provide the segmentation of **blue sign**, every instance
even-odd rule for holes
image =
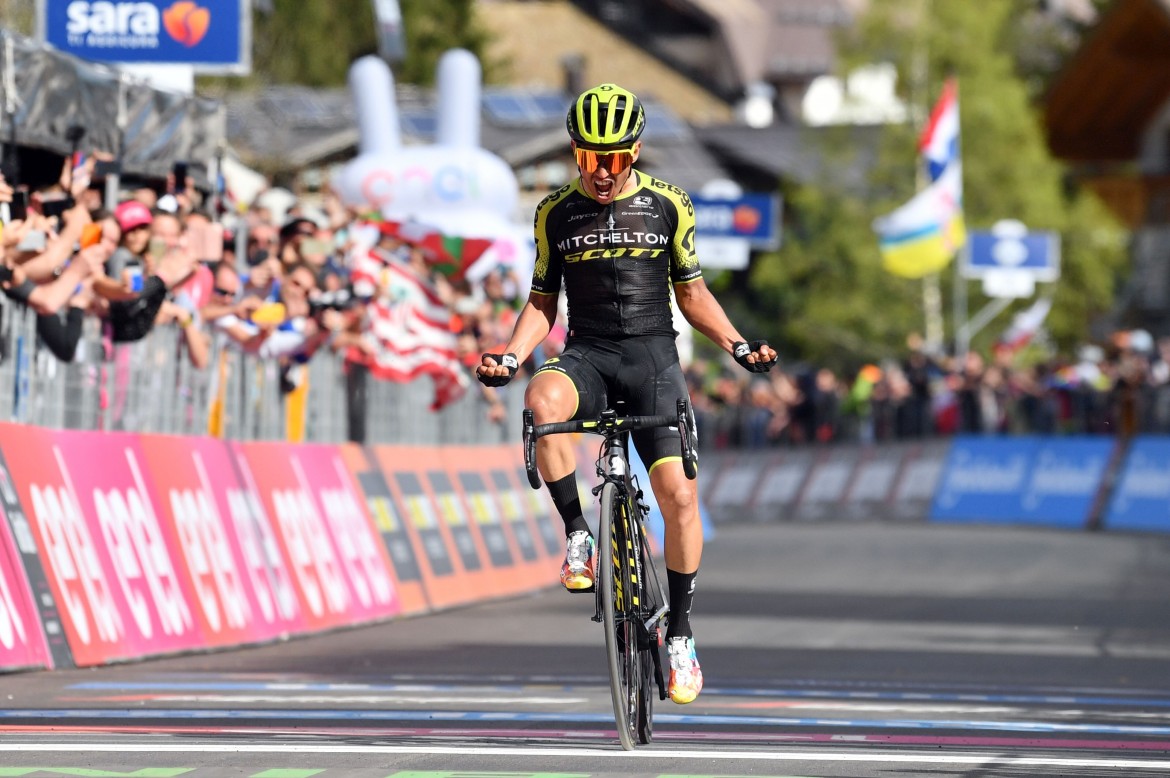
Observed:
[[[978,279],[989,272],[1008,270],[1029,272],[1037,281],[1055,281],[1060,275],[1060,246],[1058,234],[1047,232],[1026,232],[1022,234],[979,231],[969,232],[963,276]]]
[[[696,234],[702,236],[725,238],[741,238],[749,240],[753,247],[769,250],[779,247],[780,235],[779,215],[780,211],[780,200],[778,195],[768,194],[746,194],[734,199],[721,199],[698,197],[690,197],[695,208]]]
[[[1170,438],[1139,436],[1133,441],[1110,501],[1104,524],[1107,529],[1142,530],[1170,532]]]
[[[1101,486],[1113,445],[1109,438],[1020,436],[1007,438],[959,437],[955,439],[936,492],[930,515],[932,521],[1038,525],[1084,529]]]
[[[250,0],[76,0],[40,0],[40,27],[45,41],[60,50],[87,60],[125,64],[143,63],[190,65],[199,73],[248,73],[251,66],[251,4]]]

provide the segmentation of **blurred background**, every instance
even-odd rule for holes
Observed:
[[[5,37],[3,147],[9,178],[14,159],[26,183],[54,182],[71,152],[69,111],[88,112],[80,148],[120,160],[116,185],[93,178],[107,208],[148,188],[160,199],[174,192],[174,162],[187,163],[195,198],[179,212],[202,211],[223,228],[226,252],[246,282],[260,249],[245,239],[260,234],[284,250],[282,231],[304,218],[312,245],[292,252],[313,265],[319,292],[354,288],[355,246],[417,253],[419,273],[447,309],[455,359],[446,399],[414,380],[443,371],[393,372],[378,355],[354,356],[364,327],[349,306],[329,328],[354,334],[348,345],[276,357],[276,368],[224,367],[177,420],[117,423],[174,430],[236,435],[298,439],[511,439],[518,392],[484,395],[465,379],[478,354],[504,341],[527,289],[532,247],[513,235],[505,252],[500,233],[432,224],[421,232],[400,229],[417,214],[390,213],[338,184],[371,144],[362,112],[381,100],[353,76],[353,63],[374,58],[389,65],[394,146],[403,157],[445,145],[441,59],[454,48],[473,53],[483,79],[470,90],[471,141],[509,170],[506,220],[524,230],[538,201],[574,178],[563,113],[576,92],[603,81],[616,81],[646,101],[648,124],[640,169],[685,188],[696,201],[704,276],[744,335],[767,338],[781,353],[781,371],[753,381],[698,336],[681,335],[706,445],[726,448],[1005,432],[1120,434],[1170,431],[1170,152],[1169,3],[1162,0],[409,0],[273,0],[154,3],[181,61],[120,63],[115,48],[138,36],[133,18],[104,11],[134,4],[0,0]],[[945,144],[961,170],[939,211],[895,234],[922,192],[935,192],[930,152],[949,111],[958,120]],[[234,18],[232,42],[214,61],[183,62],[224,15]],[[261,422],[254,403],[232,403],[257,390],[230,382],[261,371],[279,412]],[[23,421],[118,428],[101,406],[83,420],[41,415],[19,401]],[[895,265],[889,253],[926,233],[946,238],[912,255],[921,264]],[[292,425],[285,407],[292,388],[318,387]],[[219,348],[214,318],[194,307],[213,351]],[[66,66],[21,64],[59,53],[79,75],[61,76]],[[106,380],[91,373],[76,377],[77,393]],[[114,100],[92,97],[106,80],[116,85]],[[490,189],[482,171],[460,185]],[[71,96],[55,102],[47,97],[57,85]],[[335,412],[320,410],[325,387]]]

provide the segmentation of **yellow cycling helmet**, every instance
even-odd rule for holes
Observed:
[[[638,140],[645,126],[645,114],[641,103],[633,93],[615,84],[605,83],[588,90],[577,97],[570,108],[567,118],[567,129],[571,138],[580,146],[598,149],[630,147]]]

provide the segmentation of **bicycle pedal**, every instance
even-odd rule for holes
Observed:
[[[594,585],[588,588],[584,589],[566,589],[569,593],[574,594],[594,594],[596,590]]]

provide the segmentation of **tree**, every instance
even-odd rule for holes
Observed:
[[[345,85],[350,64],[359,57],[378,52],[372,0],[271,0],[253,11],[253,74],[244,82],[266,84],[280,83],[324,87]],[[474,17],[475,0],[400,0],[407,59],[394,65],[396,80],[405,83],[429,84],[433,82],[437,63],[443,52],[451,48],[466,48],[483,60],[488,35]],[[237,86],[241,83],[233,78],[227,84]]]
[[[787,195],[792,226],[781,251],[756,261],[749,284],[759,296],[782,306],[772,329],[785,348],[819,362],[859,362],[902,350],[907,333],[922,326],[920,282],[900,279],[881,271],[871,220],[907,201],[915,189],[917,131],[949,73],[959,80],[965,216],[968,228],[985,229],[1002,218],[1016,218],[1032,229],[1057,230],[1062,236],[1062,275],[1047,325],[1057,344],[1068,349],[1089,338],[1089,323],[1111,308],[1115,279],[1125,264],[1123,233],[1098,202],[1068,185],[1065,168],[1047,150],[1037,107],[1029,97],[1035,93],[1036,66],[1023,73],[1016,56],[1021,49],[1013,32],[1021,11],[1036,5],[1028,0],[918,0],[872,0],[869,10],[839,44],[845,68],[888,61],[898,69],[900,96],[918,111],[916,124],[887,126],[865,191],[845,191],[818,181],[815,187],[799,187]],[[985,330],[973,345],[985,347],[1005,324],[1006,317]],[[830,133],[822,153],[841,154],[846,142]],[[972,307],[986,302],[971,284]],[[949,294],[951,271],[946,271],[943,292]]]

